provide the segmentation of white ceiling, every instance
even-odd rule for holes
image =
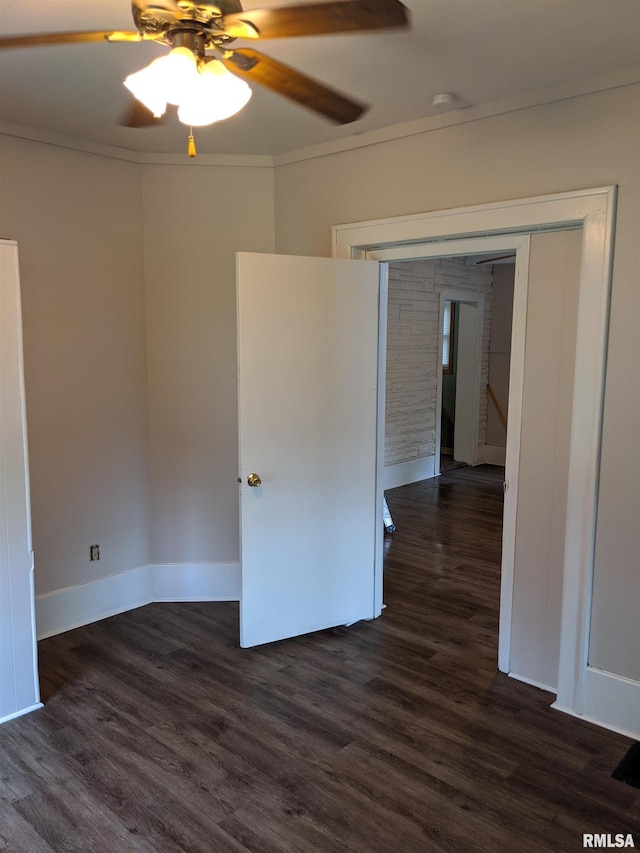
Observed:
[[[436,93],[453,92],[461,105],[477,105],[639,64],[640,60],[640,0],[404,0],[412,16],[411,30],[264,41],[254,47],[372,106],[360,121],[340,128],[254,84],[254,97],[240,114],[220,124],[196,130],[199,154],[277,154],[432,115],[431,101]],[[116,44],[100,43],[0,51],[0,120],[144,152],[183,153],[187,131],[174,117],[168,126],[145,129],[120,128],[117,122],[128,101],[121,80],[167,49],[153,44]],[[0,35],[73,30],[134,29],[128,0],[0,0]],[[244,9],[296,4],[289,0],[244,0]]]

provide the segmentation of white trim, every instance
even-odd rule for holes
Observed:
[[[482,236],[491,236],[506,241],[516,233],[525,237],[537,231],[578,227],[583,228],[583,239],[569,462],[566,536],[563,569],[563,588],[558,682],[558,706],[582,714],[590,619],[604,378],[616,192],[616,187],[610,186],[517,200],[334,226],[332,230],[332,253],[335,257],[376,259],[376,248],[383,251],[409,243],[428,242],[433,244],[435,256],[449,256],[448,242]],[[528,268],[528,247],[525,241],[517,252],[513,323],[521,322],[526,309],[522,285]],[[510,389],[509,417],[510,428],[507,440],[507,468],[514,462],[513,449],[520,440],[520,423],[512,422],[521,416],[521,399],[513,411]],[[504,613],[511,608],[512,588],[503,580],[501,595],[501,635]],[[511,389],[515,372],[524,369],[524,357],[514,345],[511,362]],[[499,668],[509,670],[507,649],[500,649]]]
[[[150,566],[144,566],[132,570],[84,584],[59,590],[36,597],[36,623],[39,640],[148,604],[152,601],[152,575]]]
[[[436,476],[436,455],[430,456],[384,466],[384,489],[386,490],[432,478]]]
[[[44,707],[42,702],[38,702],[29,707],[24,708],[10,714],[4,716],[0,718],[0,725],[5,723],[36,710]]]
[[[603,191],[600,200],[594,199],[589,212],[584,217],[579,299],[569,457],[568,488],[558,684],[558,702],[579,713],[583,711],[582,706],[588,657],[595,547],[595,540],[605,373],[615,221],[616,187]]]
[[[382,144],[394,140],[441,130],[445,127],[471,123],[552,103],[637,84],[640,80],[640,66],[632,66],[592,77],[496,100],[470,108],[452,111],[441,115],[430,116],[381,128],[345,138],[275,155],[274,162],[276,167],[336,154],[360,148]]]
[[[557,690],[553,687],[523,676],[517,674],[513,672],[508,673],[508,677],[534,687],[541,690],[551,693],[555,695]]]
[[[478,447],[478,463],[500,466],[506,466],[506,447],[497,446],[485,444]]]
[[[640,739],[640,682],[592,667],[587,667],[585,674],[584,705],[582,714],[576,714],[572,709],[555,702],[552,708],[570,713],[574,716],[607,728],[636,740]]]
[[[0,135],[119,160],[145,165],[181,165],[189,168],[208,167],[239,167],[274,168],[273,155],[198,154],[197,159],[188,158],[185,149],[184,153],[157,153],[138,151],[117,146],[74,137],[38,128],[20,125],[0,120]]]
[[[517,250],[514,277],[514,297],[513,301],[509,388],[507,418],[509,424],[506,436],[502,555],[501,560],[501,580],[498,655],[498,666],[501,672],[509,672],[511,640],[518,500],[524,380],[530,248],[530,236],[525,236]]]
[[[36,597],[35,604],[38,639],[42,639],[110,617],[153,602],[206,601],[239,601],[240,579],[240,566],[236,563],[227,564],[207,563],[203,564],[161,564],[144,566],[84,584],[55,591]]]
[[[447,257],[460,253],[460,244],[485,237],[494,239],[496,245],[503,246],[509,235],[528,235],[537,231],[584,226],[586,219],[606,213],[615,197],[615,187],[602,187],[555,194],[396,217],[332,226],[332,256],[357,259],[368,257],[386,261],[385,250],[401,247],[413,252],[406,257],[426,257],[421,244],[432,247],[431,257]],[[600,245],[597,239],[591,246],[592,252]]]
[[[379,269],[378,312],[378,360],[377,383],[377,421],[376,425],[377,435],[376,460],[376,512],[378,516],[376,526],[374,553],[373,619],[380,617],[384,605],[383,598],[384,527],[382,518],[384,494],[386,486],[386,469],[384,465],[385,443],[386,391],[387,337],[388,309],[388,264],[380,263]]]
[[[506,482],[511,485],[505,491],[503,519],[499,642],[498,647],[498,664],[500,671],[509,673],[515,552],[523,389],[530,237],[523,234],[516,235],[484,236],[454,239],[425,240],[440,214],[423,214],[399,218],[411,225],[412,233],[420,233],[414,227],[415,221],[420,219],[422,236],[410,245],[387,245],[366,249],[348,243],[339,249],[349,255],[382,261],[465,256],[490,252],[515,251],[514,298],[512,322],[512,349],[510,363],[510,384],[508,410],[509,424],[505,456]],[[436,447],[435,470],[440,471],[441,440],[442,375],[438,376],[436,408]],[[369,226],[373,224],[377,239],[384,236],[385,227],[379,228],[384,223],[366,223],[366,236],[372,236]],[[486,207],[493,213],[494,205],[465,209],[478,214],[480,221]],[[442,309],[441,305],[438,351],[442,349]],[[398,219],[384,220],[385,225],[390,224],[396,236],[400,233],[394,229]],[[346,228],[351,236],[353,226],[336,226],[334,233]],[[465,300],[470,291],[451,291]],[[448,220],[448,226],[455,234],[456,218]],[[519,206],[522,202],[507,202],[508,207]],[[334,251],[341,244],[334,238]],[[448,217],[453,213],[445,211],[440,215]],[[425,227],[424,219],[430,220]]]
[[[240,601],[241,584],[240,563],[203,563],[201,564],[157,564],[152,567],[153,602],[200,601]]]

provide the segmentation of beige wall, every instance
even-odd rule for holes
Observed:
[[[153,562],[233,562],[239,559],[239,515],[238,504],[235,255],[237,251],[273,252],[274,246],[273,217],[273,170],[269,168],[198,167],[182,166],[143,166],[145,271],[147,315],[151,546]]]
[[[81,584],[153,562],[232,562],[238,559],[237,440],[235,306],[235,251],[273,251],[273,169],[261,168],[144,166],[0,135],[0,235],[18,239],[21,266],[34,547],[37,595]],[[101,561],[88,562],[90,544],[100,544]]]
[[[618,183],[619,193],[604,422],[591,653],[592,665],[640,679],[640,624],[636,614],[640,591],[640,464],[637,439],[640,432],[639,319],[640,148],[638,87],[629,86],[279,167],[271,169],[142,166],[5,137],[0,140],[0,235],[19,239],[23,279],[26,376],[38,593],[58,589],[154,561],[224,561],[237,559],[237,532],[234,254],[237,249],[269,251],[273,248],[274,197],[276,248],[283,253],[330,255],[330,225]],[[151,462],[151,523],[148,527],[144,280],[147,304],[149,450]],[[98,542],[103,549],[100,563],[87,563],[88,545]]]
[[[636,376],[640,357],[639,315],[640,151],[639,86],[629,86],[612,91],[580,97],[306,161],[279,166],[276,170],[276,248],[280,252],[327,255],[331,252],[331,225],[612,184],[619,184],[618,209],[602,451],[602,467],[598,519],[591,663],[607,670],[640,679],[640,623],[636,614],[640,591],[640,469],[638,451],[640,428],[640,385]]]
[[[149,561],[147,499],[146,386],[140,168],[135,165],[42,144],[0,137],[0,235],[18,239],[21,274],[26,389],[36,590],[38,594],[80,584],[142,565]],[[89,563],[89,545],[100,544],[101,561]]]

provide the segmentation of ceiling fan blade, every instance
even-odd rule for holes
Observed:
[[[129,104],[119,123],[124,127],[135,128],[150,127],[166,123],[167,118],[167,112],[161,117],[155,117],[151,111],[135,97],[131,96]]]
[[[63,32],[4,37],[0,38],[0,49],[44,46],[64,44],[97,42],[104,41],[142,41],[142,36],[137,32],[101,31],[79,31],[77,32]]]
[[[334,0],[330,2],[307,4],[269,9],[248,10],[223,16],[223,27],[226,32],[233,37],[256,38],[274,38],[329,34],[409,26],[408,10],[400,0]]]
[[[328,118],[338,124],[347,124],[359,118],[368,107],[348,98],[336,91],[290,67],[252,49],[240,49],[223,53],[222,61],[229,70],[247,81],[258,83]]]

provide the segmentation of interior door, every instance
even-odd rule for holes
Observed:
[[[0,528],[2,532],[0,539],[0,723],[40,706],[37,664],[37,649],[35,629],[33,555],[31,537],[29,482],[23,367],[21,306],[17,245],[12,241],[0,240]]]
[[[477,455],[476,438],[477,409],[476,403],[477,337],[477,319],[478,313],[476,305],[460,302],[457,304],[458,320],[458,332],[454,437],[454,460],[471,464],[475,464]]]
[[[240,604],[240,645],[247,647],[376,616],[374,568],[377,536],[381,535],[382,490],[377,464],[379,430],[378,381],[379,265],[374,262],[241,253],[237,257],[237,274],[242,588]]]

